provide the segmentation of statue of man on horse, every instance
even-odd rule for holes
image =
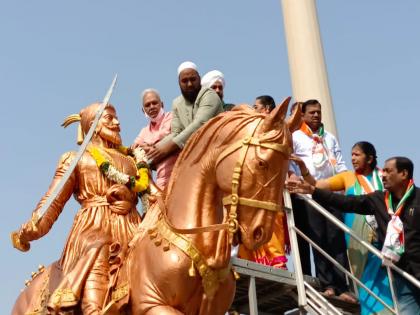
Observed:
[[[270,239],[276,214],[282,210],[282,192],[292,146],[290,129],[295,127],[300,116],[296,115],[286,122],[285,118],[290,97],[269,114],[258,114],[247,106],[238,106],[231,111],[219,114],[194,133],[185,146],[177,161],[166,192],[154,195],[143,223],[135,208],[137,192],[145,188],[147,171],[142,164],[135,161],[121,145],[118,122],[114,107],[108,106],[103,114],[91,144],[56,200],[36,225],[29,221],[13,234],[14,246],[27,251],[30,242],[46,234],[62,210],[72,193],[81,204],[61,259],[38,274],[18,298],[12,314],[56,314],[71,311],[76,314],[225,314],[233,299],[235,290],[234,274],[230,265],[231,245],[241,243],[252,251]],[[82,131],[86,132],[98,106],[94,104],[80,112]],[[72,153],[67,153],[60,160],[50,191],[60,178],[72,158]]]

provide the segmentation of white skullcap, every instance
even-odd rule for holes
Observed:
[[[197,71],[197,67],[196,64],[190,61],[186,61],[182,63],[181,63],[178,68],[177,73],[178,71],[178,77],[182,71],[186,69],[192,69],[196,71]]]
[[[225,87],[225,81],[223,73],[217,70],[213,70],[205,74],[202,78],[201,83],[202,87],[209,88],[210,88],[215,82],[220,81],[223,87]]]

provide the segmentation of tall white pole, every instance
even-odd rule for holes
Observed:
[[[318,21],[315,0],[281,0],[283,12],[285,33],[288,51],[289,67],[291,77],[293,96],[296,101],[304,101],[310,99],[316,99],[322,104],[322,119],[326,129],[338,137],[333,107],[329,89],[328,79]]]

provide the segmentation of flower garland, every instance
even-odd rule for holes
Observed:
[[[103,174],[110,180],[119,184],[123,184],[128,186],[132,190],[137,193],[143,192],[148,188],[149,182],[149,170],[147,164],[143,162],[140,158],[141,154],[136,150],[133,152],[129,148],[121,146],[116,149],[125,155],[132,155],[130,154],[136,152],[135,156],[137,172],[137,176],[131,176],[124,173],[120,171],[114,166],[110,162],[102,153],[98,147],[90,146],[87,150],[91,155],[94,159],[97,165]]]

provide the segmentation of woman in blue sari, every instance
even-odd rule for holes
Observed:
[[[381,175],[381,170],[377,168],[377,162],[376,151],[373,145],[368,142],[362,141],[356,143],[352,148],[352,162],[354,171],[348,171],[340,173],[327,179],[316,181],[312,178],[305,177],[305,180],[314,184],[319,188],[328,189],[334,191],[344,191],[348,195],[363,195],[378,190],[383,190]],[[352,273],[385,302],[392,307],[393,303],[386,269],[382,266],[382,261],[376,256],[372,254],[358,242],[346,234],[346,239],[350,264]],[[382,245],[377,242],[376,233],[377,224],[374,216],[349,213],[344,214],[344,223],[354,231],[358,236],[367,241],[380,250]],[[392,313],[387,309],[364,289],[359,287],[358,297],[361,307],[361,315],[368,315],[375,314],[379,315],[390,314]],[[303,174],[307,173],[304,163],[302,163],[297,159],[291,158],[296,161]]]

